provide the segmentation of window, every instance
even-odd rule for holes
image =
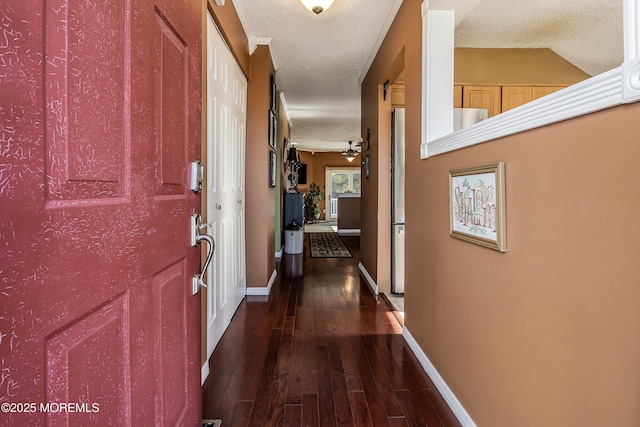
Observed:
[[[327,209],[326,218],[333,220],[337,218],[338,214],[337,204],[338,198],[338,194],[349,193],[361,193],[361,172],[360,168],[326,168],[326,209]]]

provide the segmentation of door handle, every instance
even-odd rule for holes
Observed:
[[[192,280],[192,295],[197,295],[202,287],[207,288],[207,286],[203,280],[205,274],[212,260],[215,249],[215,242],[212,236],[200,231],[209,224],[202,224],[200,214],[194,213],[191,218],[191,246],[196,247],[203,241],[207,242],[209,246],[206,259],[201,271],[199,274],[195,274]]]

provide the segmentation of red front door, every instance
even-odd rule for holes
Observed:
[[[188,190],[187,164],[199,157],[201,140],[201,2],[197,0],[54,0],[40,1],[8,0],[0,8],[0,112],[0,425],[197,425],[200,419],[200,296],[191,296],[191,278],[199,269],[200,249],[190,247],[190,216],[200,208],[200,197]]]

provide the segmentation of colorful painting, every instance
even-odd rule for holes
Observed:
[[[504,162],[494,165],[458,170],[450,172],[450,235],[454,237],[504,252],[506,252],[506,247],[504,189]]]

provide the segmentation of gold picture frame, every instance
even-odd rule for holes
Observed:
[[[450,236],[502,252],[506,252],[505,170],[505,169],[504,161],[491,165],[449,171],[450,227]]]

